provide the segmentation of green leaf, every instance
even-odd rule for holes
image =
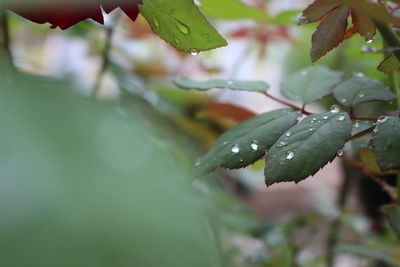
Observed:
[[[339,7],[334,10],[321,22],[312,36],[312,41],[311,56],[312,62],[316,62],[318,59],[326,54],[331,50],[336,47],[342,42],[345,35],[348,23],[347,22],[347,18],[349,14],[350,10],[345,7]]]
[[[172,1],[162,0],[144,0],[144,4],[140,6],[140,11],[149,23],[156,34],[179,50],[190,52],[195,52],[208,50],[227,45],[226,40],[218,34],[218,33],[208,22],[199,10],[194,4],[192,0],[176,0]]]
[[[398,60],[394,54],[393,53],[389,53],[379,65],[378,68],[378,70],[387,74],[391,72],[400,68],[400,64]]]
[[[296,24],[297,22],[298,17],[301,11],[299,10],[286,10],[279,13],[275,16],[269,20],[268,19],[268,24],[271,25],[289,25]]]
[[[267,162],[265,168],[265,177],[267,185],[285,181],[293,181],[297,183],[309,176],[314,174],[326,164],[334,159],[338,152],[349,138],[351,134],[351,121],[347,113],[339,113],[327,112],[327,113],[309,116],[283,134],[271,148],[268,152],[267,157]]]
[[[248,81],[228,80],[224,80],[220,79],[216,80],[200,81],[195,81],[187,77],[181,76],[175,76],[173,81],[176,85],[182,88],[189,89],[205,90],[209,90],[213,88],[227,88],[235,90],[253,91],[258,92],[266,92],[270,86],[266,82],[262,81]]]
[[[219,137],[216,143],[206,155],[197,162],[194,170],[195,176],[205,175],[212,171],[218,166],[229,168],[242,168],[256,161],[265,155],[267,149],[278,139],[280,135],[296,123],[296,118],[298,113],[288,109],[281,109],[255,116],[239,124],[235,127],[229,130]]]
[[[287,97],[294,100],[299,100],[306,104],[322,98],[330,94],[334,86],[338,83],[342,81],[343,73],[341,72],[333,71],[323,66],[312,66],[304,69],[291,75],[282,85],[282,93]]]
[[[400,168],[400,118],[396,117],[383,117],[378,120],[376,128],[374,130],[374,134],[372,138],[372,142],[377,156],[377,160],[379,165],[383,171]]]
[[[388,102],[394,100],[396,97],[384,84],[377,80],[371,79],[364,77],[352,77],[352,78],[343,82],[338,85],[333,89],[333,93],[334,97],[338,100],[338,102],[347,107],[357,106],[357,104],[374,101],[386,101]]]
[[[384,213],[390,224],[398,237],[400,238],[400,206],[397,204],[389,204],[391,205],[386,205],[381,208],[383,213]]]
[[[237,0],[202,0],[198,2],[200,2],[202,11],[207,15],[211,17],[222,19],[228,19],[232,20],[243,19],[253,19],[257,20],[262,19],[268,19],[269,15],[265,12],[261,10],[247,5]]]

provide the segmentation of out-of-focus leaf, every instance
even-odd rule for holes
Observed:
[[[359,158],[363,163],[365,168],[370,172],[377,175],[383,174],[379,167],[377,162],[375,153],[371,150],[366,148],[362,148],[357,151],[357,154]]]
[[[303,11],[302,17],[300,21],[300,24],[302,24],[314,22],[319,20],[325,16],[334,9],[340,5],[339,1],[335,0],[316,0]]]
[[[400,239],[400,206],[397,204],[392,204],[390,205],[386,205],[382,207],[382,210],[389,222],[396,234]]]
[[[198,0],[201,5],[201,10],[208,16],[220,19],[230,19],[234,20],[241,19],[253,19],[257,20],[262,19],[268,19],[269,15],[265,12],[261,10],[247,5],[237,0],[217,0],[219,1],[211,0]]]
[[[292,99],[301,101],[306,104],[322,98],[330,94],[334,86],[341,81],[342,81],[343,73],[331,70],[323,66],[313,66],[299,71],[288,77],[282,85],[282,93],[289,98]]]
[[[0,72],[0,122],[2,126],[0,133],[0,193],[1,197],[0,214],[0,232],[1,266],[28,266],[32,267],[55,266],[61,267],[114,266],[221,266],[216,244],[213,237],[213,227],[207,219],[208,206],[189,184],[183,174],[173,166],[179,165],[181,170],[182,161],[170,155],[170,141],[163,140],[165,129],[153,124],[145,112],[93,101],[78,96],[61,84],[19,75],[6,77]]]
[[[266,151],[276,140],[279,136],[294,124],[296,123],[297,112],[294,112],[288,109],[280,109],[253,117],[245,121],[221,135],[215,144],[208,153],[197,162],[194,170],[195,176],[205,175],[212,171],[218,166],[229,168],[242,168],[256,161],[260,158],[265,155]]]
[[[205,109],[198,113],[199,116],[218,120],[230,120],[234,122],[239,123],[252,117],[257,115],[255,113],[245,108],[237,106],[232,104],[226,103],[213,103],[209,105],[205,108]]]
[[[60,27],[62,29],[67,29],[75,24],[87,19],[92,19],[97,22],[103,24],[104,22],[101,7],[108,13],[119,7],[134,21],[139,13],[138,5],[142,3],[142,0],[94,0],[78,1],[64,0],[42,1],[27,1],[23,3],[13,0],[4,0],[4,6],[22,16],[36,23],[44,24],[45,23],[50,23],[52,28]]]
[[[298,17],[301,12],[300,10],[286,10],[279,13],[275,16],[272,18],[268,20],[268,24],[271,25],[291,25],[296,23]]]
[[[143,0],[144,4],[139,7],[141,13],[149,23],[156,34],[179,50],[190,52],[196,52],[208,50],[227,45],[227,43],[223,37],[213,28],[194,4],[192,0],[176,0],[172,1],[160,0]]]
[[[347,113],[339,113],[327,112],[327,113],[309,116],[296,125],[291,128],[277,140],[268,152],[267,157],[267,162],[265,168],[265,179],[267,185],[271,185],[275,183],[287,181],[293,181],[297,183],[311,175],[315,174],[319,169],[334,159],[338,152],[349,138],[351,134],[351,121]]]
[[[235,90],[253,91],[258,92],[266,92],[270,86],[266,82],[262,81],[250,81],[228,80],[223,80],[219,79],[217,80],[199,81],[195,81],[187,77],[181,76],[176,76],[173,81],[176,85],[182,88],[189,89],[205,90],[209,90],[213,88],[227,88]]]
[[[379,165],[383,171],[387,171],[393,169],[400,169],[400,118],[396,117],[389,117],[383,117],[378,120],[378,124],[374,130],[374,134],[372,138],[374,149],[377,154],[377,160]]]
[[[336,47],[342,42],[345,35],[348,23],[347,22],[347,18],[349,14],[350,10],[346,7],[339,7],[334,10],[321,22],[312,36],[312,41],[311,56],[312,62],[316,62],[318,59],[326,54],[331,50]]]
[[[345,253],[359,256],[364,258],[368,258],[382,261],[391,266],[397,266],[399,265],[399,261],[395,259],[392,255],[389,255],[383,251],[380,251],[375,248],[370,248],[358,245],[352,244],[341,244],[334,250],[338,253]]]
[[[378,70],[383,72],[387,74],[391,72],[400,68],[400,64],[398,60],[394,54],[392,53],[390,53],[390,54],[386,56],[382,62],[378,65]]]
[[[352,107],[362,103],[374,101],[384,101],[389,102],[397,98],[396,96],[380,81],[364,77],[352,77],[352,78],[341,83],[336,86],[333,90],[333,94],[337,101],[343,105],[347,107]]]

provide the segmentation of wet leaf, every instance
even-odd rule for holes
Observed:
[[[390,224],[398,237],[400,238],[400,206],[397,204],[389,204],[391,205],[386,205],[381,208],[383,213],[384,213]]]
[[[268,152],[267,157],[267,162],[265,168],[265,181],[267,185],[271,185],[275,183],[287,181],[293,181],[297,183],[311,175],[315,174],[322,167],[335,158],[338,152],[349,138],[351,134],[351,121],[347,113],[331,112],[309,116],[296,125],[291,128],[278,139]]]
[[[144,4],[140,6],[140,11],[149,23],[156,34],[179,50],[190,52],[196,52],[208,50],[227,45],[227,43],[223,37],[211,26],[204,16],[195,5],[192,0],[176,0],[172,1],[160,0],[143,0]]]
[[[374,134],[372,138],[372,142],[377,156],[377,160],[379,165],[383,171],[387,171],[393,169],[400,169],[400,118],[396,117],[389,117],[383,117],[379,120],[375,129],[374,130]]]
[[[265,155],[267,149],[278,139],[280,135],[296,123],[296,118],[298,113],[287,109],[281,109],[262,114],[251,118],[222,134],[208,153],[197,162],[194,170],[195,176],[205,175],[212,171],[218,166],[229,168],[242,168],[256,161]]]
[[[341,81],[342,81],[343,73],[331,70],[323,66],[312,66],[295,73],[287,78],[285,82],[282,85],[282,93],[290,99],[302,101],[303,103],[307,104],[316,100],[324,97],[331,93],[334,86]]]
[[[389,102],[397,98],[396,96],[380,81],[364,77],[352,77],[352,78],[343,82],[339,84],[333,89],[333,93],[334,97],[338,100],[338,102],[347,107],[355,106],[361,103],[369,102],[374,101],[384,101]]]
[[[353,24],[359,33],[360,35],[364,37],[366,41],[373,40],[374,37],[376,33],[376,27],[372,19],[364,13],[357,9],[352,9],[351,11],[351,15]]]
[[[224,80],[220,79],[216,80],[200,81],[195,81],[187,77],[181,76],[175,76],[173,81],[176,85],[182,88],[189,89],[205,90],[209,90],[215,88],[227,88],[235,90],[252,91],[261,92],[265,92],[269,89],[269,85],[263,81],[248,81],[228,80]]]

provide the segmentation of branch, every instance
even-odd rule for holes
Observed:
[[[121,12],[116,11],[115,17],[113,19],[113,23],[107,27],[106,34],[105,45],[102,56],[102,63],[96,79],[95,84],[92,91],[92,98],[96,98],[98,93],[100,89],[103,78],[103,77],[109,66],[110,60],[110,55],[112,47],[112,42],[115,32],[115,30],[118,24],[120,18],[122,14]]]

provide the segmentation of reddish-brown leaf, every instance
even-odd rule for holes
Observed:
[[[16,2],[12,0],[9,0],[4,3],[6,8],[36,23],[44,24],[45,23],[50,23],[52,28],[56,28],[67,29],[75,24],[87,19],[92,19],[97,22],[103,24],[104,22],[101,7],[108,13],[119,7],[133,20],[135,20],[138,14],[138,5],[143,1],[139,0],[116,0],[112,1],[108,0],[86,0],[79,3],[78,1],[60,0],[54,0],[50,2],[38,3],[35,5],[31,3],[29,6],[23,5],[19,2]]]
[[[364,37],[366,41],[371,40],[373,39],[376,33],[376,28],[374,23],[372,19],[364,13],[361,11],[357,9],[352,9],[351,11],[351,15],[353,23],[360,35]]]
[[[340,5],[340,1],[336,0],[316,0],[303,11],[302,18],[300,22],[300,24],[304,24],[314,22],[319,20],[325,16],[334,9],[338,7]]]
[[[332,11],[320,24],[317,29],[312,36],[312,41],[311,56],[312,62],[316,62],[319,58],[323,56],[331,50],[336,47],[342,42],[345,35],[348,23],[347,22],[347,18],[349,14],[349,8],[341,6]]]
[[[233,121],[237,123],[239,123],[247,119],[256,115],[255,113],[245,108],[237,106],[227,103],[213,103],[208,106],[202,111],[201,111],[199,115],[203,117],[206,117],[212,119],[219,120],[224,119],[222,120],[228,119]]]

